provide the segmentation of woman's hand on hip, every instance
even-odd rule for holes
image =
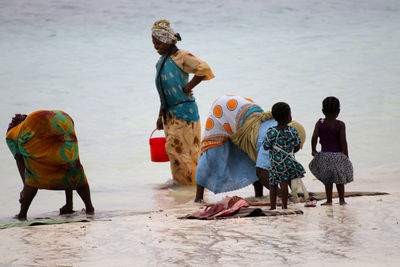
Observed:
[[[187,85],[187,87],[186,85],[183,89],[183,91],[188,97],[192,97],[193,95],[192,89],[191,87]]]

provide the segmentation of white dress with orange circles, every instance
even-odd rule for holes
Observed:
[[[269,152],[262,149],[262,144],[266,131],[277,124],[274,120],[270,119],[261,122],[257,130],[258,135],[256,147],[257,155],[256,161],[252,160],[247,153],[232,142],[230,138],[243,128],[248,121],[259,116],[263,116],[263,109],[250,99],[238,96],[227,95],[219,98],[214,102],[210,110],[203,135],[202,146],[202,152],[199,158],[196,173],[196,183],[211,191],[215,194],[237,190],[258,181],[256,173],[256,167],[267,169],[270,167]]]
[[[206,123],[202,144],[202,153],[210,147],[219,146],[225,143],[231,135],[239,129],[243,124],[245,120],[251,117],[262,113],[263,109],[258,105],[254,103],[251,99],[233,95],[225,95],[215,100],[209,113]]]

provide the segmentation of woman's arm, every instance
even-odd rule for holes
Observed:
[[[340,145],[343,152],[347,157],[349,157],[348,153],[348,149],[346,137],[346,131],[344,122],[341,122],[341,124],[339,130]]]
[[[163,128],[162,115],[162,111],[161,106],[160,106],[158,118],[156,123],[156,127],[158,130],[162,130]]]
[[[293,148],[294,149],[294,153],[295,153],[300,150],[300,145],[298,145]]]
[[[185,50],[180,50],[172,55],[170,56],[175,62],[178,66],[180,68],[185,72],[189,74],[194,74],[194,76],[187,85],[183,88],[183,92],[190,96],[193,88],[198,85],[201,81],[205,80],[209,80],[215,77],[213,73],[212,73],[211,69],[208,64],[199,58],[198,58],[189,52]]]
[[[189,96],[193,95],[192,94],[192,89],[200,83],[205,77],[206,76],[199,76],[195,75],[187,85],[183,88],[183,92]]]
[[[311,141],[312,155],[313,156],[317,153],[316,148],[317,143],[319,134],[319,132],[318,121],[315,125],[315,126],[313,134]]]
[[[270,144],[268,139],[266,135],[263,141],[263,146],[264,150],[269,150],[269,148]]]

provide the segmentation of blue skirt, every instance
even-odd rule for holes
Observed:
[[[198,162],[196,174],[196,183],[206,188],[216,194],[241,189],[259,180],[256,174],[256,166],[262,168],[267,169],[270,167],[269,152],[263,148],[262,143],[268,129],[276,125],[276,121],[272,120],[267,120],[260,125],[259,134],[257,141],[257,147],[258,155],[256,163],[252,161],[248,155],[229,140],[223,145],[210,148],[203,152],[200,156]]]

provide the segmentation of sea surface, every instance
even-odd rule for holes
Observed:
[[[213,80],[203,82],[194,90],[203,126],[213,100],[224,94],[235,94],[251,98],[268,111],[275,102],[284,101],[291,106],[293,119],[302,123],[307,132],[306,145],[296,156],[307,170],[304,182],[310,191],[324,191],[323,185],[310,174],[308,165],[312,158],[310,140],[315,122],[322,117],[322,99],[333,94],[341,100],[340,120],[345,122],[350,156],[355,172],[354,182],[345,187],[350,191],[382,191],[395,194],[400,192],[400,143],[397,138],[400,128],[400,2],[396,0],[288,0],[284,1],[266,0],[170,0],[166,1],[146,0],[84,0],[75,1],[57,0],[0,0],[0,130],[0,189],[0,222],[10,222],[19,209],[18,198],[22,185],[14,160],[5,142],[5,135],[8,124],[15,113],[28,113],[44,109],[56,109],[66,111],[74,120],[80,151],[80,157],[90,184],[93,203],[98,212],[106,214],[112,212],[138,213],[170,208],[193,201],[194,188],[180,188],[172,190],[158,190],[154,188],[170,180],[169,163],[155,163],[150,160],[149,137],[155,126],[159,108],[159,98],[154,84],[156,63],[159,57],[151,42],[151,26],[156,19],[169,19],[173,28],[183,36],[178,48],[188,50],[208,63],[216,76]],[[64,203],[63,192],[40,190],[34,200],[28,213],[28,218],[43,217],[57,217],[58,210]],[[228,194],[253,195],[251,186]],[[210,201],[221,200],[226,194],[215,195],[207,192],[206,199]],[[78,211],[85,206],[75,193],[74,206]],[[154,134],[162,137],[162,131]]]

